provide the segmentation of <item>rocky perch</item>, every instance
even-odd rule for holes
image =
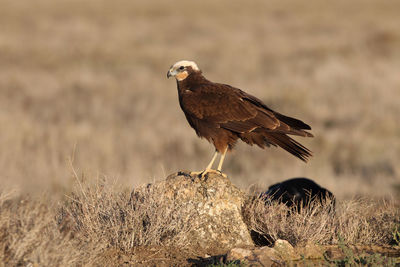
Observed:
[[[138,229],[131,238],[142,244],[135,248],[132,258],[123,262],[133,262],[135,266],[179,266],[183,265],[204,266],[218,262],[235,263],[245,263],[251,266],[279,266],[289,262],[300,262],[305,259],[310,259],[317,264],[327,259],[332,262],[345,257],[343,248],[331,245],[308,244],[304,247],[293,247],[288,241],[275,238],[269,246],[259,247],[256,238],[252,241],[252,236],[249,232],[249,228],[254,229],[248,213],[250,203],[259,196],[252,196],[247,195],[231,183],[229,179],[217,173],[209,173],[203,177],[192,175],[187,172],[180,172],[170,175],[164,180],[136,188],[131,194],[130,205],[134,211],[133,215],[130,219]],[[305,186],[303,177],[299,186],[299,179],[289,180],[279,184],[285,186],[279,187],[291,192],[309,189],[310,181]],[[285,220],[294,211],[285,205],[277,206],[277,214]],[[325,212],[323,217],[334,215],[334,209],[327,204],[325,208],[321,207],[312,213]],[[377,251],[377,248],[352,247],[348,249],[359,255],[366,251]],[[391,248],[385,248],[381,255],[398,255],[398,250]],[[262,198],[257,204],[268,206],[270,202]],[[317,198],[317,203],[323,204],[321,198]]]
[[[245,194],[230,182],[228,178],[216,173],[208,173],[204,177],[192,176],[187,172],[179,172],[168,176],[164,181],[159,181],[137,189],[132,193],[132,197],[137,200],[146,199],[145,194],[157,195],[158,199],[162,199],[163,206],[172,208],[173,217],[176,219],[176,224],[181,225],[180,231],[185,232],[181,237],[179,243],[184,243],[187,247],[207,253],[224,253],[233,247],[252,246],[253,243],[246,225],[242,218],[241,209],[245,199]],[[184,235],[185,241],[181,242]],[[169,220],[166,224],[172,224]],[[180,233],[174,233],[175,237]],[[184,225],[188,227],[182,227]]]

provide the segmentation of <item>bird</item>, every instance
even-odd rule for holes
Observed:
[[[215,146],[215,152],[210,162],[203,171],[190,173],[202,176],[210,172],[222,173],[222,166],[227,152],[233,149],[238,139],[250,145],[256,145],[263,149],[271,146],[280,147],[306,163],[313,153],[300,143],[288,136],[314,137],[308,130],[312,130],[310,126],[302,121],[279,113],[271,109],[258,98],[242,90],[226,84],[211,82],[204,77],[201,70],[194,61],[186,60],[180,60],[171,66],[167,73],[167,78],[175,77],[177,84],[179,103],[189,124],[200,138],[204,138]],[[222,154],[216,170],[212,168],[218,154]]]

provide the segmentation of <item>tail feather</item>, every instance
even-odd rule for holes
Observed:
[[[285,134],[279,133],[266,132],[265,135],[267,142],[280,147],[287,151],[298,158],[305,162],[307,162],[310,156],[311,157],[312,156],[312,152],[308,149],[295,140],[291,138]]]
[[[295,118],[289,117],[276,112],[274,112],[274,115],[281,121],[285,123],[291,127],[298,129],[309,130],[311,130],[311,127],[307,124],[302,121]]]
[[[282,131],[276,130],[277,133],[293,135],[305,137],[315,137],[312,134],[304,130],[300,130],[292,128],[290,130]]]

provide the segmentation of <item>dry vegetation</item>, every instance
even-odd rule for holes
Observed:
[[[335,210],[334,203],[330,201],[323,203],[311,201],[307,208],[301,209],[295,212],[291,212],[286,205],[277,203],[270,206],[266,206],[264,200],[257,199],[248,203],[245,207],[244,214],[250,228],[264,236],[270,238],[272,242],[278,239],[288,240],[292,244],[298,246],[305,246],[308,244],[318,244],[322,245],[335,244],[342,242],[346,244],[388,245],[394,242],[393,238],[394,228],[400,221],[399,207],[391,203],[380,202],[378,203],[363,199],[341,202],[338,203]]]
[[[174,82],[165,78],[168,67],[179,59],[194,59],[210,80],[232,84],[258,96],[274,109],[286,114],[300,118],[312,125],[315,138],[301,141],[316,153],[308,165],[275,148],[265,151],[239,144],[235,153],[228,155],[224,168],[233,183],[245,189],[255,183],[262,188],[290,177],[303,176],[311,178],[334,193],[339,200],[336,218],[327,217],[326,210],[315,216],[306,211],[290,220],[281,206],[261,207],[253,203],[250,219],[255,230],[300,244],[309,242],[336,243],[339,234],[347,243],[388,244],[391,234],[390,229],[398,218],[398,205],[370,202],[370,198],[396,198],[395,186],[400,184],[400,74],[400,2],[395,0],[371,1],[336,1],[329,4],[317,1],[255,1],[245,5],[238,1],[117,1],[39,0],[34,3],[0,0],[0,225],[0,260],[3,265],[25,265],[29,262],[45,265],[91,265],[117,259],[123,262],[122,255],[128,255],[127,261],[133,261],[130,252],[140,246],[183,246],[181,236],[172,233],[183,231],[171,215],[173,211],[152,195],[146,196],[144,203],[131,203],[128,188],[160,178],[181,169],[197,170],[204,167],[213,153],[212,146],[197,138],[180,111]],[[115,178],[120,187],[116,188],[90,181],[104,175]],[[89,180],[77,189],[73,189],[76,175],[71,175],[73,168]],[[146,216],[153,222],[150,228],[140,223]],[[354,196],[364,196],[369,200],[349,202]]]
[[[399,106],[400,90],[400,36],[399,1],[337,1],[330,5],[316,1],[282,3],[257,1],[245,6],[239,1],[198,3],[186,2],[88,1],[40,0],[33,5],[20,1],[2,1],[0,14],[0,177],[2,185],[40,191],[46,188],[52,192],[69,187],[72,181],[67,158],[74,156],[74,166],[93,178],[98,173],[119,178],[119,183],[137,185],[182,169],[199,170],[206,165],[213,153],[211,144],[198,139],[185,120],[178,104],[175,82],[165,78],[168,67],[177,60],[184,58],[196,60],[209,79],[238,86],[258,96],[274,109],[303,119],[312,126],[315,138],[302,141],[316,153],[308,165],[277,149],[264,150],[239,144],[236,151],[228,157],[224,168],[235,184],[245,188],[254,183],[266,186],[290,177],[305,176],[314,179],[340,197],[351,197],[355,195],[386,196],[392,193],[393,184],[399,183],[400,141]]]
[[[201,249],[188,246],[185,233],[191,230],[191,225],[182,224],[182,218],[175,216],[175,207],[169,206],[159,197],[159,193],[147,190],[135,190],[133,199],[131,192],[101,180],[94,184],[77,181],[75,190],[58,205],[50,205],[48,195],[41,198],[23,197],[10,194],[1,194],[0,199],[0,259],[4,266],[26,266],[30,263],[42,266],[113,265],[147,263],[158,264],[164,261],[170,264],[188,264],[188,258],[205,257]],[[400,224],[399,208],[392,203],[372,203],[365,200],[339,202],[333,215],[331,205],[323,207],[319,204],[312,204],[313,209],[305,209],[289,216],[288,209],[285,205],[276,204],[265,207],[264,202],[256,199],[248,202],[244,207],[244,217],[250,228],[273,239],[285,239],[297,246],[305,246],[310,244],[329,245],[334,244],[381,245],[393,245],[395,241],[393,235],[395,226]]]

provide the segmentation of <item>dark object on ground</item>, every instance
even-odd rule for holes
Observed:
[[[264,199],[266,205],[272,204],[272,202],[277,201],[284,204],[291,209],[291,212],[299,212],[303,209],[316,207],[313,205],[319,202],[322,206],[327,205],[331,206],[329,208],[333,216],[335,209],[335,196],[328,190],[320,186],[309,178],[292,178],[270,186],[268,190],[260,195],[260,198]],[[274,239],[268,235],[264,235],[252,230],[250,233],[252,239],[255,244],[259,246],[272,246],[274,243]]]
[[[302,208],[306,208],[312,201],[317,200],[323,205],[327,203],[330,200],[334,202],[335,198],[333,194],[328,190],[320,186],[316,183],[310,179],[306,178],[293,178],[270,186],[268,190],[260,196],[267,199],[265,201],[278,201],[286,204],[289,208],[293,208],[299,210]]]

